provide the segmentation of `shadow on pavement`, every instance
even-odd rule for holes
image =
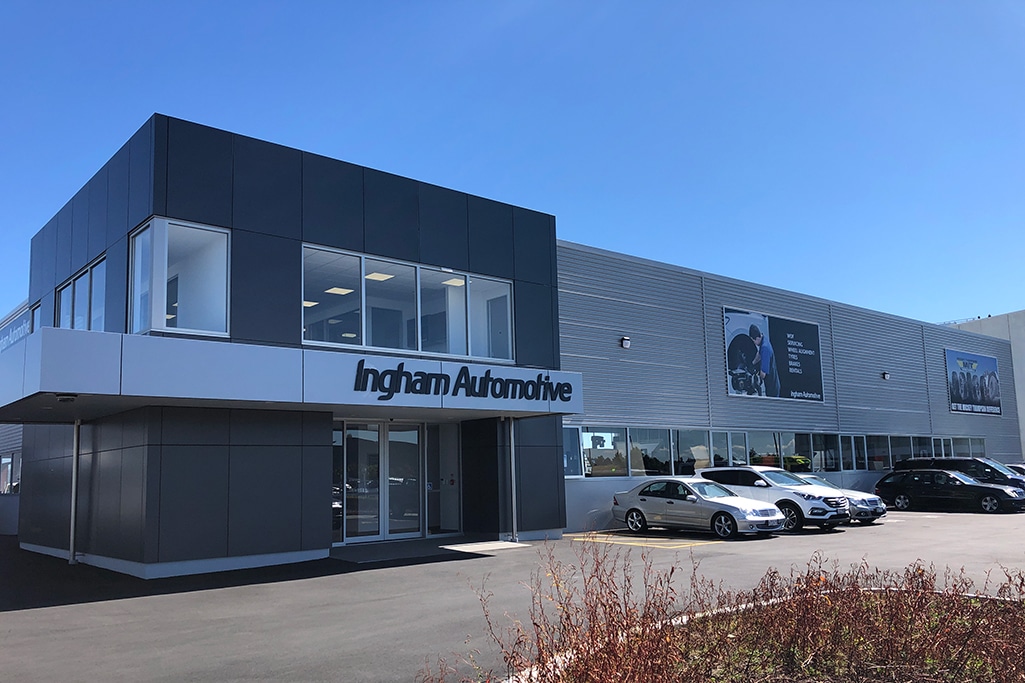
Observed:
[[[478,558],[484,555],[443,549],[440,541],[409,544],[405,552],[397,551],[395,545],[382,544],[380,553],[362,548],[348,556],[343,552],[332,552],[332,558],[293,564],[179,577],[146,580],[82,564],[69,565],[67,560],[23,550],[19,547],[17,536],[0,535],[0,612],[205,590],[256,584],[298,580],[350,573],[372,569]],[[444,539],[450,544],[454,539]]]

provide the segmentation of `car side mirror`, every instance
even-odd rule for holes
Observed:
[[[768,484],[763,480],[759,479],[754,482],[754,486],[759,487],[768,487]]]

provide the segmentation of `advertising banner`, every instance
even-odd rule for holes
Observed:
[[[1001,415],[1000,389],[996,358],[948,349],[945,349],[948,390],[951,412],[975,413]]]
[[[823,397],[819,334],[817,325],[748,311],[724,308],[724,326],[727,367],[727,387],[730,395],[822,401]]]

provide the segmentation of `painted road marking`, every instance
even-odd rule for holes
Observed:
[[[563,534],[572,541],[586,541],[609,544],[648,548],[669,549],[675,550],[705,545],[724,543],[720,540],[704,541],[687,541],[646,537],[622,537],[609,534],[581,533],[577,534]]]

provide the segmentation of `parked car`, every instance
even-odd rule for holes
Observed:
[[[899,471],[914,469],[935,469],[947,471],[959,471],[981,482],[1025,489],[1025,477],[994,460],[983,457],[953,457],[949,458],[913,458],[897,461],[892,469]]]
[[[1025,463],[1009,463],[1005,465],[1006,467],[1024,478],[1025,478]]]
[[[696,477],[669,477],[645,481],[629,491],[618,492],[613,496],[612,514],[617,521],[622,522],[633,532],[643,532],[650,526],[699,529],[711,532],[723,539],[733,538],[740,534],[772,533],[781,529],[785,519],[780,510],[761,501],[741,497],[726,488],[708,480]]]
[[[850,519],[848,499],[833,489],[810,483],[792,473],[780,468],[764,466],[733,466],[702,469],[697,473],[702,477],[723,484],[739,495],[774,504],[785,515],[784,530],[795,531],[807,524],[818,526],[825,529],[834,528]]]
[[[814,474],[801,473],[796,475],[811,483],[835,489],[847,497],[849,505],[850,517],[851,522],[857,521],[863,524],[871,524],[886,515],[886,507],[881,498],[874,494],[852,489],[845,489],[830,481]]]
[[[875,492],[888,504],[899,510],[907,510],[916,508],[951,509],[964,509],[993,513],[1001,511],[1019,511],[1025,508],[1025,489],[981,482],[961,472],[930,469],[913,469],[893,472],[885,476],[876,484]]]

